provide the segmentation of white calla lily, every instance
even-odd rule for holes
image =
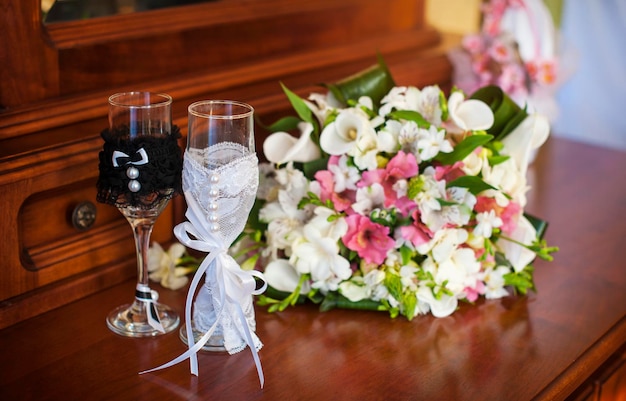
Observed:
[[[528,166],[534,157],[535,150],[545,143],[550,133],[550,125],[548,120],[545,116],[537,114],[533,114],[528,116],[512,131],[502,140],[504,146],[501,153],[509,156],[514,159],[521,175],[526,175]]]
[[[279,291],[289,292],[289,293],[294,291],[299,283],[300,277],[293,266],[285,259],[278,259],[269,263],[264,270],[264,276],[269,286],[270,286]],[[302,284],[301,293],[307,293],[310,289],[309,283],[306,282]]]
[[[494,116],[492,111],[487,104],[479,100],[473,99],[465,99],[463,92],[455,91],[450,95],[448,102],[449,117],[456,126],[463,131],[484,130],[488,129],[494,124]]]
[[[375,130],[371,127],[367,115],[356,109],[345,109],[338,114],[335,120],[324,128],[320,136],[320,147],[327,153],[331,155],[341,155],[350,152],[356,145],[358,140],[364,136],[376,136]]]
[[[267,159],[271,162],[277,164],[283,164],[291,161],[296,162],[308,162],[320,158],[320,151],[316,144],[312,141],[311,136],[313,132],[313,125],[307,122],[303,122],[297,125],[301,133],[299,139],[285,132],[275,132],[267,137],[263,144],[263,151]]]
[[[535,259],[535,253],[520,245],[514,242],[501,238],[496,244],[500,250],[504,253],[505,257],[512,265],[515,271],[517,272],[521,271]],[[536,230],[533,226],[524,216],[520,216],[517,226],[510,236],[513,240],[523,244],[531,244],[537,236]]]

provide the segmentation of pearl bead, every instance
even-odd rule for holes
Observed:
[[[126,172],[127,177],[133,180],[139,177],[139,170],[135,167],[132,166],[128,168]]]
[[[211,202],[209,205],[209,210],[214,211],[218,210],[218,204],[215,202]]]
[[[219,196],[219,190],[214,188],[213,188],[209,190],[209,197],[216,198]]]
[[[217,222],[219,218],[217,214],[213,214],[213,213],[209,215],[209,221],[212,222]]]
[[[215,174],[213,175],[211,175],[210,180],[211,183],[215,184],[219,182],[219,175]]]
[[[220,227],[218,223],[214,223],[212,224],[211,225],[211,231],[215,232],[219,231]]]
[[[138,181],[134,180],[130,180],[128,183],[128,189],[132,192],[137,192],[141,189],[141,185]]]

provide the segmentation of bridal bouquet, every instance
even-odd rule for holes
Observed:
[[[536,256],[550,261],[553,250],[541,238],[545,224],[524,214],[527,166],[531,151],[547,140],[549,125],[541,115],[528,115],[496,87],[483,88],[469,98],[456,89],[448,97],[436,86],[419,88],[396,86],[382,60],[378,65],[327,88],[327,94],[311,94],[306,100],[282,86],[298,116],[284,118],[269,127],[273,132],[262,146],[269,163],[262,164],[258,201],[251,214],[246,235],[235,247],[244,257],[243,267],[262,266],[270,289],[258,301],[272,312],[308,300],[321,304],[321,310],[339,307],[387,311],[394,317],[400,314],[409,319],[429,312],[440,318],[454,313],[460,301],[473,302],[480,297],[497,298],[509,295],[508,287],[523,294],[534,288],[532,263]]]

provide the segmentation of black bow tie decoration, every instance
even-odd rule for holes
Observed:
[[[173,124],[171,135],[141,136],[130,138],[127,131],[119,130],[113,131],[106,129],[101,133],[104,143],[100,156],[97,200],[102,203],[123,207],[130,205],[135,207],[148,208],[164,198],[170,198],[182,192],[182,151],[177,141],[181,136],[179,128]]]

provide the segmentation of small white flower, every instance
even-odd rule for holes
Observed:
[[[371,185],[372,186],[359,188],[356,193],[356,200],[352,207],[355,212],[362,215],[368,215],[375,208],[382,206],[385,198],[384,189],[378,182]]]
[[[503,224],[502,219],[496,215],[494,210],[490,210],[487,212],[483,212],[476,215],[477,224],[472,233],[477,236],[481,236],[485,238],[490,238],[492,234],[493,228],[498,228]]]
[[[400,110],[408,110],[417,111],[420,95],[420,90],[414,87],[393,87],[390,91],[381,101],[381,106],[379,109],[379,116],[385,116],[390,113],[393,109]]]
[[[439,86],[433,85],[422,88],[417,106],[417,110],[427,121],[436,126],[440,126],[442,122],[441,118],[442,116],[442,111],[440,105],[439,96],[441,92]]]
[[[509,269],[504,266],[497,266],[496,268],[487,270],[485,274],[484,281],[486,285],[485,296],[488,299],[495,299],[503,297],[509,295],[505,287],[505,282],[504,275],[509,273]]]
[[[347,164],[348,158],[346,155],[341,155],[336,165],[330,165],[328,169],[333,175],[334,188],[335,192],[340,193],[347,189],[352,190],[357,190],[356,184],[361,178],[358,169]]]
[[[453,151],[452,145],[450,143],[445,137],[445,130],[438,130],[435,126],[431,125],[428,130],[420,128],[417,141],[417,147],[421,160],[429,160],[435,157],[439,152],[448,153]]]
[[[154,242],[148,251],[147,259],[148,264],[147,268],[149,273],[149,278],[154,281],[159,282],[163,287],[176,290],[186,285],[188,281],[188,277],[183,274],[177,274],[176,263],[182,257],[185,252],[185,247],[179,243],[173,243],[166,253],[158,243]]]
[[[428,287],[420,287],[417,292],[418,301],[429,307],[429,308],[434,317],[445,317],[451,315],[456,309],[458,305],[458,301],[456,297],[445,294],[441,294],[438,300],[433,294],[433,290]]]

